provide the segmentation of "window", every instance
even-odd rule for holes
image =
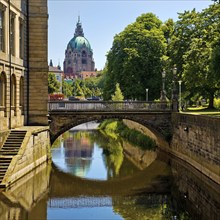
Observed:
[[[5,13],[4,15],[5,11],[5,5],[4,7],[1,3],[0,6],[0,51],[3,51],[4,53],[5,49],[5,36],[4,38],[5,31],[4,22],[5,16],[4,18]]]
[[[14,57],[15,55],[15,15],[12,11],[11,13],[10,22],[10,45],[11,53]]]
[[[24,59],[24,27],[23,20],[20,19],[19,28],[19,46],[20,50],[19,51],[21,60],[23,57]]]
[[[6,78],[5,73],[2,72],[0,75],[0,105],[1,107],[5,107],[6,97]]]
[[[11,105],[15,110],[16,102],[16,78],[14,74],[11,76],[11,95],[10,93],[11,99]]]
[[[24,113],[24,77],[21,77],[20,80],[20,92],[19,90],[20,96],[20,100],[19,98],[20,102],[19,104],[20,106],[22,114]]]
[[[85,51],[82,52],[82,57],[86,57],[87,55]]]
[[[87,64],[87,60],[86,59],[82,59],[82,64]]]

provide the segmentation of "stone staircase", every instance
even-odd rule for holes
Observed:
[[[15,130],[11,130],[11,131],[4,144],[2,148],[0,148],[0,186],[3,179],[8,168],[13,157],[13,156],[17,155],[18,152],[21,146],[23,141],[26,134],[26,131]]]

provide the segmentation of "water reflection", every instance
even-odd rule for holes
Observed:
[[[134,164],[124,157],[123,153],[123,149],[120,142],[116,140],[109,139],[97,131],[88,132],[84,131],[68,131],[61,137],[59,143],[55,143],[52,150],[52,155],[53,161],[57,167],[61,170],[72,174],[80,177],[93,179],[108,180],[114,178],[123,176],[126,173],[126,175],[130,175],[139,170]],[[121,172],[120,171],[123,165],[123,170],[127,169],[126,172]],[[111,153],[106,149],[113,149]]]
[[[52,157],[57,158],[62,154],[64,159],[60,163],[64,167],[58,169],[58,166],[53,164],[45,164],[32,171],[9,188],[0,193],[0,220],[11,219],[19,220],[38,219],[44,220],[49,219],[124,219],[128,220],[163,219],[170,219],[215,220],[219,219],[220,213],[220,186],[216,184],[183,161],[160,152],[156,160],[142,170],[133,165],[133,171],[126,176],[127,169],[132,163],[124,157],[118,173],[111,171],[110,177],[108,181],[103,181],[83,178],[74,175],[76,168],[73,172],[72,166],[78,163],[88,173],[96,156],[95,157],[96,148],[101,151],[101,159],[105,169],[107,162],[106,155],[103,155],[103,148],[99,147],[105,145],[100,141],[106,139],[102,137],[95,139],[100,135],[95,134],[85,141],[79,139],[80,136],[86,138],[85,134],[77,134],[76,141],[69,140],[72,134],[65,136],[68,141],[64,146],[64,141],[60,139],[61,147],[55,147]],[[76,163],[76,161],[71,159],[72,155],[78,155],[85,160]],[[71,153],[72,143],[78,143],[76,149]],[[83,143],[83,153],[81,153],[80,147],[80,143]],[[73,173],[64,171],[66,168]],[[113,178],[114,175],[119,177]]]
[[[12,219],[16,219],[14,220],[20,219],[24,220],[29,219],[46,219],[47,213],[46,201],[43,198],[47,196],[49,187],[50,167],[47,163],[44,163],[20,179],[8,188],[2,192],[0,192],[0,220]],[[37,208],[37,216],[35,211]],[[39,204],[43,204],[40,207]]]

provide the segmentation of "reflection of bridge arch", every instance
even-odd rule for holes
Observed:
[[[155,160],[150,166],[143,170],[137,173],[130,177],[106,181],[94,180],[77,177],[59,170],[54,164],[52,169],[50,194],[50,198],[58,198],[82,196],[103,196],[132,195],[141,193],[146,192],[152,192],[163,193],[168,191],[168,187],[169,183],[167,181],[167,175],[170,175],[170,171],[166,163],[158,160]]]
[[[130,105],[134,106],[134,103],[129,103],[129,110],[125,102],[121,103],[114,103],[116,104],[120,104],[118,108],[113,107],[109,108],[105,106],[110,103],[103,102],[87,103],[83,104],[79,102],[78,103],[60,102],[58,103],[51,103],[50,108],[50,121],[51,119],[50,128],[51,142],[53,143],[56,138],[63,133],[73,127],[84,123],[97,120],[97,121],[101,121],[105,119],[110,119],[114,118],[119,119],[127,119],[138,123],[146,127],[153,133],[157,136],[161,136],[166,137],[166,135],[171,133],[171,112],[167,109],[161,109],[157,106],[162,103],[150,108],[135,106],[131,109]],[[56,104],[56,108],[51,105]],[[146,105],[149,103],[140,103]],[[58,108],[57,104],[59,104]],[[90,107],[88,110],[88,106]]]

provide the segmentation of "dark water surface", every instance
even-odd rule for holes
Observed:
[[[186,164],[161,152],[147,152],[145,162],[135,161],[131,156],[127,157],[123,150],[126,143],[108,139],[106,136],[96,131],[78,131],[74,130],[63,134],[54,144],[52,150],[52,163],[42,165],[21,179],[8,189],[0,194],[0,219],[20,219],[24,220],[35,219],[119,219],[136,220],[183,219],[206,219],[215,220],[219,219],[220,213],[220,187]],[[111,154],[106,150],[107,146],[111,148],[113,153]],[[126,150],[132,147],[126,146]]]

